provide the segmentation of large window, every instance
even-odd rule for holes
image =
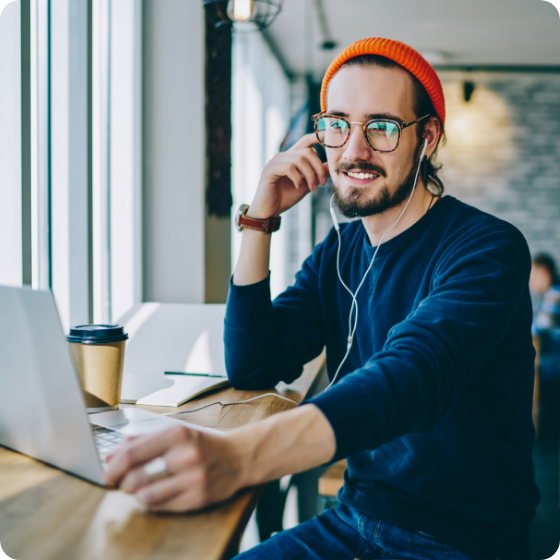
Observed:
[[[93,322],[109,322],[117,319],[142,298],[141,232],[141,0],[93,0],[92,27],[92,216],[92,280]]]
[[[0,2],[0,91],[0,284],[31,284],[34,289],[53,289],[65,330],[72,324],[114,321],[141,299],[142,284],[141,253],[141,0],[32,0],[28,3],[11,2],[6,6]]]

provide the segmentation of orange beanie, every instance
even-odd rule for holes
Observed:
[[[407,70],[418,79],[425,89],[430,97],[436,112],[444,125],[445,121],[445,102],[441,83],[433,67],[416,51],[402,42],[377,37],[358,40],[341,52],[331,64],[327,70],[323,79],[320,97],[322,111],[326,111],[326,98],[328,84],[334,75],[344,63],[350,59],[363,55],[377,55],[385,57],[397,63]]]

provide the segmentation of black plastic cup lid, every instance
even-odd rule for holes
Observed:
[[[122,341],[128,339],[128,334],[124,332],[124,327],[119,325],[109,325],[100,324],[96,325],[82,325],[70,328],[70,332],[67,336],[67,341],[72,343],[93,344],[104,344]]]

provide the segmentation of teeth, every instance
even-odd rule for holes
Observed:
[[[348,176],[359,179],[372,179],[377,175],[366,173],[359,173],[347,172]]]

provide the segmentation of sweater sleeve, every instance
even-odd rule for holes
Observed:
[[[524,238],[515,228],[501,222],[489,225],[484,231],[477,229],[464,235],[440,257],[433,275],[430,293],[405,320],[391,328],[383,348],[358,369],[346,375],[326,391],[308,401],[318,406],[330,422],[336,435],[337,450],[334,461],[359,452],[376,448],[404,435],[426,433],[457,404],[462,391],[510,329],[519,328],[516,312],[521,301],[526,302],[530,267],[530,255]],[[528,316],[527,334],[530,339],[530,312]]]
[[[236,389],[260,389],[272,387],[281,381],[289,383],[300,377],[305,364],[320,354],[325,344],[325,335],[319,293],[317,272],[322,254],[322,243],[304,263],[297,275],[295,283],[272,302],[270,291],[270,277],[255,284],[244,286],[234,285],[231,281],[226,311],[224,335],[226,368],[230,382]]]

